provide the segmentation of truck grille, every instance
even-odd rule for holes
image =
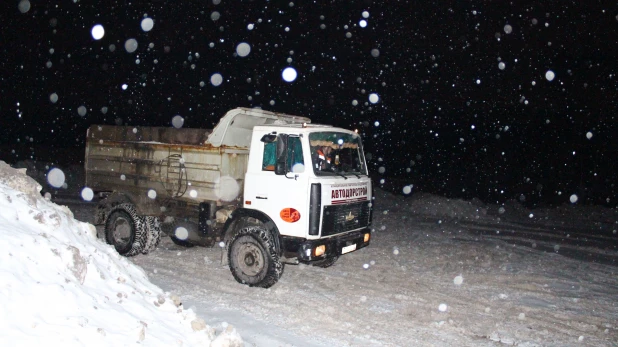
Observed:
[[[371,216],[371,206],[369,201],[338,205],[330,205],[324,207],[322,230],[321,235],[324,237],[368,226],[370,224]]]

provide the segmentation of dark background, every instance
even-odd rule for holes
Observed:
[[[0,49],[0,159],[13,163],[27,158],[65,165],[82,162],[86,128],[92,124],[126,124],[138,126],[170,126],[174,115],[184,116],[184,127],[211,128],[227,110],[237,107],[254,107],[310,117],[313,121],[358,130],[363,136],[373,178],[384,187],[400,193],[406,184],[414,184],[413,194],[421,190],[451,197],[476,198],[495,203],[514,198],[529,205],[568,203],[570,195],[577,194],[580,203],[616,206],[618,86],[618,6],[616,1],[314,1],[234,1],[228,0],[142,1],[30,1],[30,9],[22,14],[18,1],[2,1]],[[280,77],[283,68],[294,66],[299,78],[289,84]],[[248,57],[236,57],[235,48],[241,41],[252,45]],[[98,41],[91,37],[91,27],[102,23],[106,35]],[[145,14],[154,20],[154,29],[145,33],[139,25]],[[140,43],[136,53],[127,53],[123,43],[133,37]],[[211,74],[221,73],[225,81],[217,88],[210,83]],[[369,12],[366,29],[359,26],[363,11]],[[369,104],[369,93],[379,94],[379,104]],[[556,74],[552,82],[544,78],[548,69]],[[80,116],[76,109],[85,105],[88,114]],[[57,103],[50,102],[52,92],[60,97]],[[215,11],[221,16],[215,21],[210,18]],[[513,28],[510,35],[504,31],[507,24]]]

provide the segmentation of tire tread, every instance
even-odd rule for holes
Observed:
[[[271,233],[262,226],[245,226],[247,227],[240,228],[231,238],[227,248],[229,268],[237,282],[245,284],[251,287],[257,287],[268,288],[277,283],[284,271],[284,265],[280,260],[279,254]],[[246,283],[238,276],[237,271],[232,260],[232,246],[236,240],[243,236],[251,236],[265,249],[269,258],[269,262],[267,272],[263,279],[258,282],[252,283]]]
[[[135,206],[129,203],[122,203],[112,208],[107,215],[105,226],[105,237],[108,244],[113,245],[119,254],[128,257],[134,256],[142,252],[147,242],[147,234],[145,227],[144,218],[138,215]],[[133,224],[132,227],[134,234],[134,238],[130,248],[125,252],[119,251],[114,243],[113,238],[112,231],[109,230],[110,216],[111,218],[116,211],[122,211],[128,214]]]
[[[147,234],[146,243],[144,249],[142,250],[142,254],[147,254],[155,250],[159,244],[161,240],[162,234],[161,226],[158,218],[154,216],[144,216],[144,222],[146,230],[146,236]]]

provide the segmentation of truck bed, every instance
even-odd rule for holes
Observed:
[[[222,145],[215,147],[206,140],[211,130],[186,128],[115,126],[95,125],[88,128],[85,163],[86,185],[96,191],[128,191],[138,195],[147,194],[151,189],[156,191],[158,198],[173,198],[193,203],[205,201],[231,201],[242,195],[243,180],[246,171],[249,149],[245,147],[239,147]]]

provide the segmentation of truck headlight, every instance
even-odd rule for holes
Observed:
[[[314,253],[316,257],[320,256],[325,254],[326,248],[326,246],[325,245],[321,245],[316,247]]]
[[[365,243],[369,242],[370,238],[370,233],[365,233],[364,236],[364,243]]]

